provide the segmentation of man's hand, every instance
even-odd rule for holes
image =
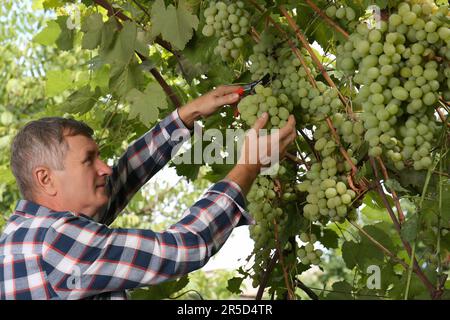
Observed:
[[[205,94],[183,106],[179,110],[179,115],[184,124],[189,128],[192,128],[195,121],[201,117],[205,118],[213,114],[225,105],[234,103],[238,101],[240,96],[237,91],[241,86],[219,86],[219,87]]]
[[[276,139],[272,139],[272,136],[259,136],[259,130],[264,128],[268,120],[268,115],[266,111],[255,123],[250,131],[245,138],[242,148],[241,155],[237,165],[233,168],[227,176],[227,178],[237,183],[246,195],[263,166],[272,165],[275,163],[266,163],[265,160],[273,159],[272,152],[278,152],[278,159],[282,159],[285,155],[287,148],[296,138],[295,120],[293,115],[290,116],[286,125],[278,131]],[[275,143],[278,145],[271,145]]]

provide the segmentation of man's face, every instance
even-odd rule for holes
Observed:
[[[55,171],[56,183],[58,201],[66,210],[84,214],[88,216],[92,216],[96,214],[100,208],[108,202],[108,195],[106,191],[106,179],[112,172],[111,168],[99,158],[99,152],[97,144],[91,139],[82,135],[66,136],[65,137],[69,147],[64,160],[64,170],[59,170]]]

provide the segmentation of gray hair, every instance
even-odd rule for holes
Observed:
[[[13,140],[11,148],[11,167],[21,193],[25,200],[33,200],[33,192],[35,184],[33,177],[33,170],[39,166],[45,166],[55,170],[64,170],[64,158],[69,147],[65,138],[65,136],[83,135],[89,138],[93,137],[93,130],[83,122],[72,119],[68,119],[60,117],[47,117],[27,123],[18,133]]]

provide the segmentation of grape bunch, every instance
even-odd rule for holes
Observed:
[[[253,46],[253,53],[249,56],[249,60],[250,64],[249,70],[251,74],[251,79],[255,81],[261,78],[266,74],[269,74],[273,77],[278,73],[279,69],[277,56],[275,52],[277,47],[281,44],[281,40],[277,37],[269,30],[261,33],[261,37],[259,42]]]
[[[275,31],[268,30],[262,33],[260,42],[253,47],[253,54],[249,57],[250,65],[250,71],[252,75],[252,80],[258,80],[266,74],[270,74],[274,80],[272,82],[272,88],[275,94],[286,94],[295,105],[299,105],[301,98],[299,94],[299,90],[310,87],[307,77],[307,73],[297,56],[293,53],[288,43],[279,38],[274,35]],[[313,77],[317,75],[316,71],[312,66],[312,60],[303,48],[301,53],[304,57],[305,62]],[[293,40],[294,44],[297,41]]]
[[[267,129],[284,127],[290,114],[293,109],[293,105],[292,103],[285,94],[280,94],[278,97],[274,95],[271,87],[265,87],[261,85],[257,85],[255,88],[255,94],[247,96],[240,101],[238,105],[238,109],[241,115],[241,119],[245,121],[251,127],[255,122],[264,112],[268,112],[270,116],[269,121],[266,127]]]
[[[250,227],[250,236],[255,242],[254,252],[255,254],[255,271],[258,276],[259,274],[258,270],[261,271],[270,255],[271,249],[275,248],[274,221],[277,221],[278,227],[278,232],[282,233],[284,228],[286,228],[287,217],[279,205],[279,200],[276,193],[274,181],[270,178],[265,176],[258,176],[251,188],[247,196],[248,204],[248,210],[255,220],[256,224]]]
[[[354,28],[357,22],[356,19],[358,18],[354,9],[350,7],[332,5],[328,7],[327,8],[325,12],[327,16],[339,22],[342,26],[346,27],[346,29],[350,30]]]
[[[277,77],[278,83],[274,80],[274,86],[291,99],[295,105],[299,105],[301,100],[301,90],[310,87],[310,84],[307,78],[307,72],[296,55],[292,51],[290,47],[285,44],[279,49],[279,71]],[[308,69],[311,73],[312,77],[318,75],[312,65],[312,60],[304,49],[300,52],[304,57],[305,62]]]
[[[297,190],[301,192],[307,192],[308,194],[306,198],[307,202],[303,209],[303,214],[305,218],[311,221],[316,221],[321,220],[321,217],[327,217],[321,222],[332,221],[343,222],[347,215],[350,219],[354,219],[354,214],[349,215],[352,210],[351,205],[353,200],[356,196],[355,192],[347,187],[345,176],[337,176],[336,160],[332,157],[327,157],[321,162],[314,163],[306,175],[306,180],[297,185]]]
[[[305,174],[306,179],[296,186],[298,191],[307,193],[306,200],[307,204],[303,207],[303,214],[305,218],[311,221],[320,221],[324,223],[330,220],[332,221],[343,222],[345,218],[356,219],[355,212],[352,208],[352,203],[356,197],[356,192],[349,188],[347,182],[347,175],[351,168],[350,164],[338,153],[338,145],[334,140],[327,125],[322,121],[317,127],[313,134],[315,139],[314,149],[320,154],[321,160],[312,164],[310,170]],[[333,123],[337,128],[341,128],[340,133],[343,135],[348,133],[348,138],[349,147],[347,150],[353,164],[356,165],[357,159],[353,157],[352,144],[356,147],[361,143],[363,130],[361,122],[346,119],[344,115],[337,113],[331,117]]]
[[[415,170],[420,170],[429,168],[432,164],[431,152],[433,139],[439,128],[432,116],[425,115],[421,117],[410,116],[403,126],[400,127],[399,131],[402,138],[403,148],[395,150],[388,150],[387,154],[398,169],[402,169],[404,166],[403,162],[396,162],[400,159],[406,159],[413,162],[413,166]]]
[[[344,106],[338,95],[337,89],[328,87],[322,81],[317,81],[317,88],[312,87],[309,83],[306,83],[297,91],[300,98],[300,105],[307,116],[306,120],[320,121],[329,115],[344,111]]]
[[[429,157],[436,132],[433,120],[434,108],[441,92],[448,91],[449,82],[447,77],[450,73],[447,56],[450,31],[441,18],[447,16],[448,8],[444,6],[435,12],[431,3],[413,4],[403,2],[398,5],[397,10],[390,15],[387,21],[380,21],[378,29],[369,29],[364,22],[359,23],[347,42],[337,47],[337,68],[350,75],[354,74],[353,81],[361,86],[355,101],[362,106],[362,118],[366,132],[364,138],[370,145],[369,156],[380,156],[384,153],[394,164],[397,169],[404,169],[404,162],[412,162],[416,170],[427,169],[432,164]],[[435,58],[444,59],[445,63],[439,64]],[[413,124],[420,125],[420,135],[418,128],[411,128]],[[445,53],[444,57],[437,56]],[[426,131],[424,126],[429,126]]]
[[[300,234],[300,240],[305,243],[305,246],[298,248],[297,255],[300,260],[302,264],[307,265],[311,264],[315,265],[319,265],[321,261],[321,256],[323,255],[323,251],[319,249],[314,249],[314,244],[317,240],[316,234],[308,234],[304,232]]]
[[[340,6],[339,8],[334,5],[330,5],[326,10],[326,13],[330,18],[345,19],[348,21],[352,21],[356,19],[356,15],[355,11],[350,7],[348,7]]]
[[[214,36],[219,37],[218,44],[214,50],[215,54],[221,57],[223,61],[231,61],[236,59],[240,56],[242,47],[244,43],[243,36],[246,35],[249,29],[249,20],[250,16],[249,12],[245,10],[243,1],[237,1],[236,3],[219,1],[220,2],[210,2],[209,7],[205,9],[204,14],[206,23],[202,30],[202,34],[206,37],[210,37]]]
[[[357,148],[363,143],[364,131],[364,125],[362,121],[356,113],[355,115],[355,119],[351,119],[348,115],[345,115],[341,113],[336,113],[334,116],[334,122],[333,122],[341,136],[343,141],[348,144],[354,146],[352,147]]]

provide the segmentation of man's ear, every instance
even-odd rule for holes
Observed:
[[[56,186],[55,183],[55,178],[51,171],[48,167],[41,166],[37,167],[33,170],[33,178],[36,184],[38,192],[43,193],[48,196],[55,196],[57,192]]]

